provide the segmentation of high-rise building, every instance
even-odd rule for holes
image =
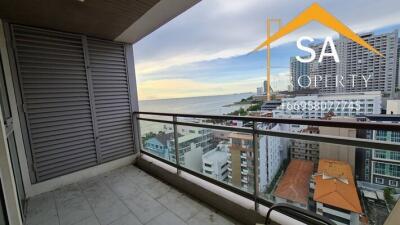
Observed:
[[[267,92],[267,82],[265,79],[263,82],[263,90],[265,96]]]
[[[265,95],[264,94],[264,92],[262,87],[257,87],[256,91],[256,95],[259,96]]]
[[[290,73],[291,79],[293,86],[293,91],[297,91],[308,85],[308,78],[310,74],[309,67],[309,63],[303,63],[297,60],[296,57],[291,57],[290,60]]]
[[[253,147],[253,137],[251,134],[232,132],[230,136],[228,160],[228,183],[235,186],[243,189],[247,191],[252,191],[254,188],[254,173],[251,168],[254,168],[254,159],[255,157]]]
[[[339,58],[339,62],[335,62],[334,57],[325,57],[321,63],[316,60],[310,63],[310,74],[313,86],[316,81],[316,88],[318,88],[320,93],[355,92],[378,91],[385,93],[393,93],[399,86],[399,75],[398,66],[399,62],[398,53],[398,31],[394,30],[393,32],[376,35],[372,33],[368,33],[360,35],[362,38],[384,55],[384,57],[379,56],[356,43],[342,36],[334,42]],[[320,55],[323,45],[319,44],[310,46],[316,53],[317,57]],[[331,51],[329,44],[326,53]]]
[[[304,160],[308,160],[313,162],[315,169],[317,168],[319,159],[319,142],[315,142],[311,141],[296,139],[290,139],[289,149],[290,153],[290,156],[291,160],[297,159]],[[300,131],[302,133],[314,134],[318,134],[319,132],[319,128],[317,127],[308,127]]]
[[[354,146],[334,144],[323,142],[319,142],[319,159],[325,159],[342,161],[347,163],[350,165],[353,172],[355,171],[355,148]],[[321,126],[319,129],[319,134],[322,135],[330,136],[356,138],[356,129],[350,128],[329,127]],[[344,117],[333,117],[332,120],[347,121],[351,121],[356,122],[356,118]]]
[[[374,185],[370,186],[380,190],[383,187],[387,187],[400,188],[400,153],[395,151],[391,151],[383,149],[359,149],[357,157],[359,164],[358,179],[360,180]],[[394,142],[400,142],[400,132],[396,131],[368,130],[365,138],[381,141]],[[390,123],[400,123],[400,115],[369,115],[365,117],[371,122]]]
[[[287,140],[285,138],[272,136],[261,135],[259,138],[259,166],[258,164],[259,172],[259,188],[260,192],[264,192],[267,190],[268,186],[276,176],[284,161],[284,160],[288,158],[287,152],[288,144]],[[267,129],[273,131],[290,131],[290,125],[286,124],[270,124],[267,126],[262,126],[261,129]]]

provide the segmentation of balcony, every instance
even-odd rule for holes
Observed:
[[[377,168],[368,168],[368,165],[377,165],[371,153],[376,149],[399,153],[400,143],[372,139],[370,135],[378,131],[400,132],[400,125],[393,123],[294,119],[139,112],[132,44],[199,1],[195,0],[150,1],[125,8],[122,2],[116,7],[108,1],[85,7],[78,6],[92,1],[66,1],[65,5],[49,4],[49,8],[39,7],[32,1],[18,1],[10,6],[1,2],[1,18],[7,18],[7,22],[1,21],[0,32],[1,63],[0,68],[1,113],[0,146],[0,224],[15,225],[155,225],[238,224],[251,225],[264,222],[268,211],[278,203],[285,202],[308,210],[298,214],[283,210],[271,214],[272,224],[315,224],[319,213],[329,218],[343,217],[351,225],[367,220],[375,224],[384,224],[386,219],[400,215],[397,200],[400,191],[397,165],[383,163]],[[215,179],[203,173],[202,156],[213,148],[217,138],[203,136],[211,134],[213,130],[235,133],[235,139],[242,139],[251,144],[235,146],[227,152],[218,152],[212,160],[221,165],[228,163],[228,182],[225,167],[213,170],[221,180]],[[292,158],[289,144],[295,141],[318,143],[318,159],[310,161],[301,156]],[[275,124],[300,125],[318,127],[321,131],[319,135],[283,130],[272,130]],[[241,121],[248,126],[226,126],[234,121]],[[279,143],[273,145],[260,145],[261,139]],[[137,14],[130,18],[122,16],[131,9]],[[71,19],[64,13],[76,11],[76,19]],[[250,175],[242,180],[241,167]],[[242,154],[246,150],[247,160],[241,164]],[[185,133],[184,130],[196,130],[201,132]],[[380,174],[366,174],[377,170]],[[334,193],[329,199],[323,197]]]

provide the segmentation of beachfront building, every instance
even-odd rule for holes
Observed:
[[[222,142],[214,149],[206,153],[202,156],[202,160],[203,174],[204,174],[217,180],[222,181],[227,181],[228,177],[228,156],[229,148],[227,143]]]
[[[360,200],[358,196],[357,189],[354,180],[353,173],[349,164],[343,161],[320,159],[318,167],[318,172],[314,176],[315,187],[313,199],[316,203],[316,213],[330,219],[339,225],[356,225],[360,224],[360,215],[362,214],[362,210]]]
[[[313,171],[313,162],[306,160],[299,160],[295,159],[290,162],[283,176],[280,180],[273,194],[275,199],[275,203],[289,203],[296,206],[304,209],[308,209],[308,199],[310,188],[310,181]]]
[[[309,67],[309,63],[303,63],[297,60],[296,57],[291,57],[290,60],[290,73],[291,79],[293,86],[293,91],[298,91],[307,86],[308,84],[308,78],[310,74]]]
[[[317,59],[310,63],[310,75],[312,85],[319,89],[319,93],[357,92],[379,91],[385,93],[393,93],[398,85],[398,66],[399,62],[398,57],[398,30],[393,30],[392,32],[377,34],[370,33],[360,34],[361,39],[362,38],[382,53],[386,57],[380,57],[371,52],[358,44],[342,36],[338,39],[334,41],[335,46],[339,59],[338,63],[331,57],[324,57],[321,64]],[[315,52],[318,57],[321,53],[324,44],[319,44],[310,46]],[[327,52],[332,51],[328,44]],[[343,86],[337,82],[343,83]],[[366,86],[365,80],[368,81]]]
[[[350,95],[346,93],[325,94],[302,96],[298,96],[291,98],[286,98],[282,99],[282,104],[275,110],[273,110],[273,116],[276,117],[280,115],[299,115],[305,118],[315,119],[318,118],[323,118],[327,113],[332,112],[336,116],[345,116],[352,117],[373,114],[378,114],[381,112],[382,98],[381,93],[376,91],[371,92],[353,93]]]

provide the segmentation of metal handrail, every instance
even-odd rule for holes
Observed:
[[[329,219],[317,214],[307,210],[284,203],[278,203],[270,207],[267,213],[265,223],[266,225],[270,224],[270,216],[272,211],[277,211],[285,215],[289,216],[294,217],[298,220],[304,222],[309,225],[323,225],[321,224],[330,225],[337,225]]]
[[[148,112],[141,112],[133,112],[135,113],[145,115],[170,116],[173,117],[173,116],[185,118],[202,118],[209,119],[232,120],[238,120],[252,122],[250,121],[269,123],[295,124],[303,125],[322,126],[332,127],[351,128],[361,129],[378,130],[396,131],[400,131],[400,124],[388,123],[366,122],[341,121],[331,120],[305,119],[278,118],[266,117],[243,116],[223,115],[216,115],[194,114],[170,113]]]
[[[346,145],[350,146],[371,148],[387,150],[396,151],[400,151],[400,143],[383,141],[365,139],[357,138],[344,137],[340,136],[332,136],[316,134],[299,133],[291,132],[274,131],[268,130],[254,129],[243,127],[236,127],[219,125],[188,122],[181,122],[176,120],[172,121],[149,118],[136,117],[139,120],[162,123],[185,126],[198,127],[221,130],[230,131],[253,134],[255,132],[256,134],[272,136],[305,140],[335,144]],[[250,121],[254,123],[260,121],[254,120],[256,121]],[[400,125],[395,125],[399,127],[399,133],[400,131]],[[152,115],[157,115],[156,113],[152,113]],[[177,118],[177,115],[172,117]],[[259,118],[257,117],[251,117],[254,118]],[[377,125],[378,123],[374,124]]]

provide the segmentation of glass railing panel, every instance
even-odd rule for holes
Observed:
[[[252,193],[254,189],[254,152],[252,144],[253,140],[253,134],[238,132],[188,126],[177,126],[179,148],[178,146],[179,161],[180,165],[195,172],[205,175],[213,179],[235,187],[248,193]]]
[[[209,118],[190,118],[177,116],[178,152],[180,166],[253,195],[255,187],[261,204],[271,204],[285,202],[314,212],[333,220],[339,224],[384,224],[386,219],[393,210],[400,196],[400,131],[345,128],[321,126],[257,122],[254,126],[251,121],[240,124],[232,124],[233,120]],[[174,132],[172,123],[160,123],[145,121],[140,121],[142,138],[151,131],[155,134],[162,132]],[[175,141],[172,137],[169,143],[169,157],[163,157],[175,163]],[[214,168],[221,168],[217,172]],[[187,125],[181,122],[194,124]],[[250,195],[249,199],[255,199]],[[220,166],[214,167],[215,163]]]
[[[171,145],[173,145],[174,138],[173,125],[168,123],[164,123],[148,121],[140,121],[141,149],[146,152],[161,158],[169,161],[175,163],[175,152],[171,150]]]

